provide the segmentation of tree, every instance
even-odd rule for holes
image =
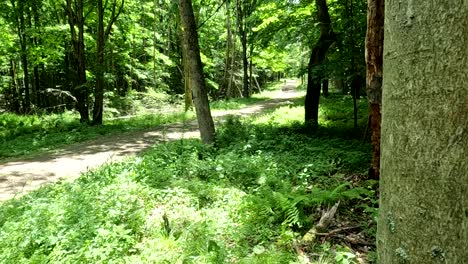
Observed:
[[[326,0],[316,0],[317,15],[320,26],[320,37],[313,49],[311,53],[308,68],[308,75],[307,92],[305,100],[305,121],[306,125],[315,128],[318,126],[318,112],[322,77],[323,73],[321,67],[326,57],[326,54],[329,48],[335,39],[335,35],[331,26],[331,21]]]
[[[73,47],[73,64],[76,77],[73,83],[74,87],[72,91],[76,99],[76,105],[77,109],[80,114],[80,122],[85,123],[89,123],[89,117],[88,98],[89,94],[86,73],[86,60],[84,38],[84,29],[85,21],[83,0],[66,0],[66,8],[70,30]],[[76,30],[77,27],[78,33]]]
[[[250,29],[251,31],[251,26],[248,21],[249,18],[252,14],[255,8],[256,2],[255,0],[236,0],[237,19],[237,23],[238,33],[241,41],[242,51],[243,78],[242,96],[247,98],[250,97],[250,87],[248,69],[249,65],[248,58],[248,53],[247,49],[248,41],[248,34]],[[252,54],[249,55],[252,56]]]
[[[111,15],[107,24],[106,30],[104,27],[104,15],[105,7],[102,0],[98,0],[97,6],[98,12],[98,20],[97,43],[96,79],[96,88],[94,94],[95,98],[93,110],[93,125],[102,125],[103,117],[103,104],[104,82],[104,53],[105,45],[111,31],[113,25],[115,21],[121,13],[124,6],[124,0],[122,0],[119,9],[117,9],[117,1],[113,1]]]
[[[383,66],[383,52],[384,30],[384,0],[368,0],[368,24],[366,38],[366,62],[367,66],[366,77],[366,86],[370,107],[369,118],[369,122],[372,133],[371,139],[373,148],[372,163],[369,172],[370,178],[379,179],[380,159],[381,115]]]
[[[194,14],[191,0],[179,0],[179,11],[181,20],[183,35],[183,40],[184,44],[182,46],[186,49],[185,53],[187,57],[186,59],[189,70],[190,85],[192,86],[193,96],[202,142],[209,144],[214,142],[215,131],[214,124],[211,114],[206,88],[198,41],[197,27]]]
[[[468,10],[468,4],[453,0],[438,3],[422,0],[405,1],[386,1],[384,73],[382,103],[382,144],[380,194],[380,217],[378,223],[377,242],[380,264],[399,263],[466,263],[468,256],[466,245],[468,238],[468,164],[466,156],[468,149],[468,50],[468,27],[466,21]]]

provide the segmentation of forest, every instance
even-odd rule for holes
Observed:
[[[0,0],[0,263],[341,263],[423,263],[467,263],[468,257],[468,107],[468,3],[452,0],[442,3],[420,0],[177,0]]]

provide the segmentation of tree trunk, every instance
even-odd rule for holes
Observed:
[[[111,13],[109,21],[107,25],[106,29],[104,29],[104,9],[102,0],[97,0],[98,16],[98,25],[97,40],[97,44],[96,77],[96,86],[94,94],[95,98],[93,110],[93,125],[102,125],[103,119],[103,103],[104,83],[104,57],[105,45],[108,37],[111,31],[113,24],[120,14],[123,8],[124,4],[124,0],[122,0],[121,5],[117,11],[116,7],[117,5],[116,0],[113,1]]]
[[[370,106],[369,119],[370,127],[372,131],[371,141],[373,150],[372,153],[372,162],[371,167],[369,170],[369,177],[373,179],[379,179],[380,161],[381,113],[383,64],[383,52],[384,30],[384,0],[368,0],[368,9],[366,43],[366,61],[367,67],[366,86],[368,98]]]
[[[233,90],[233,85],[235,86],[235,84],[233,84],[235,75],[233,74],[235,71],[236,51],[236,36],[233,31],[232,38],[232,46],[231,65],[231,70],[228,83],[227,90],[227,98],[231,98],[236,97],[235,90],[234,88]],[[242,96],[241,92],[240,94],[239,92],[238,96]]]
[[[351,83],[351,89],[353,101],[353,115],[354,125],[354,129],[357,129],[358,127],[358,112],[357,101],[359,98],[360,89],[361,83],[360,79],[362,79],[361,77],[356,74],[353,74],[352,80]],[[353,62],[351,63],[354,63],[354,60],[352,60]]]
[[[191,0],[179,0],[179,9],[182,27],[184,47],[186,47],[187,60],[189,65],[190,77],[190,81],[192,85],[193,95],[196,111],[202,142],[208,144],[214,143],[215,137],[215,132],[214,123],[211,115],[203,71],[203,67],[200,56],[197,28],[193,11],[192,2]]]
[[[253,43],[250,44],[249,57],[249,86],[250,84],[249,91],[249,97],[251,93],[253,93],[253,59],[253,55],[254,47]]]
[[[386,4],[384,71],[382,105],[382,143],[380,193],[381,197],[377,237],[379,264],[406,263],[466,263],[468,256],[466,245],[468,238],[468,165],[467,159],[468,147],[468,51],[467,19],[468,3],[452,0],[437,3],[424,0],[414,0],[405,2],[389,0]]]
[[[246,98],[250,97],[248,74],[248,68],[247,45],[247,33],[245,25],[245,9],[243,6],[242,0],[237,0],[237,22],[242,48],[242,52],[243,74],[243,81],[242,96]]]
[[[190,110],[193,106],[193,102],[192,85],[190,82],[190,72],[189,65],[187,57],[187,52],[188,48],[183,40],[184,38],[183,26],[181,22],[180,16],[178,16],[177,21],[178,19],[179,28],[178,26],[179,37],[182,41],[181,45],[182,47],[182,64],[183,68],[184,100],[184,105],[185,111],[186,111]]]
[[[16,63],[12,58],[10,61],[10,73],[12,80],[12,84],[11,91],[13,99],[12,104],[12,108],[15,113],[20,113],[20,100],[17,89],[18,88],[16,72]]]
[[[307,91],[305,99],[305,125],[313,129],[317,128],[318,124],[318,113],[322,74],[321,72],[321,66],[325,59],[328,49],[334,41],[335,37],[331,25],[330,17],[328,11],[328,7],[325,0],[317,0],[315,1],[318,14],[318,20],[320,23],[320,37],[312,51],[311,54],[308,67],[308,76]]]
[[[104,15],[103,0],[97,0],[98,28],[97,34],[96,53],[96,85],[94,93],[95,99],[94,98],[93,115],[93,125],[102,125],[103,117],[103,104],[104,82],[104,47],[105,49]]]
[[[21,49],[21,62],[23,70],[24,93],[23,112],[27,114],[30,110],[30,100],[29,79],[28,61],[27,56],[27,41],[25,21],[24,12],[25,14],[24,6],[24,2],[20,0],[18,4],[19,28],[19,37]]]
[[[329,81],[328,79],[324,79],[323,81],[322,79],[322,92],[324,97],[328,97],[329,95]]]
[[[222,79],[218,95],[221,98],[228,98],[227,94],[228,86],[230,81],[231,71],[232,70],[231,57],[232,52],[231,51],[233,47],[233,41],[231,25],[230,3],[229,0],[227,0],[226,2],[225,0],[226,16],[226,31],[227,33],[226,48],[225,66],[224,70],[223,79]]]
[[[183,43],[182,55],[184,74],[184,95],[185,107],[185,111],[187,111],[192,108],[193,105],[192,88],[190,81],[190,73],[188,61],[187,56],[187,47]]]
[[[76,99],[76,106],[77,110],[80,114],[80,123],[89,123],[88,100],[88,91],[86,75],[84,33],[83,0],[75,0],[74,3],[75,10],[73,10],[71,0],[67,0],[67,10],[73,48],[73,57],[76,76],[72,92]],[[78,29],[77,33],[75,29],[75,25]]]

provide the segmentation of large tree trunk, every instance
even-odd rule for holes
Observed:
[[[307,91],[305,101],[305,125],[315,129],[318,125],[318,113],[322,74],[320,73],[322,69],[320,69],[322,64],[325,60],[326,54],[329,48],[334,41],[335,37],[331,25],[330,17],[328,11],[328,7],[325,0],[315,0],[318,16],[318,20],[320,24],[320,37],[312,51],[311,54],[308,67],[308,76]]]
[[[187,48],[186,52],[190,75],[190,83],[192,84],[193,96],[202,142],[209,144],[214,143],[215,137],[215,132],[214,123],[211,115],[203,71],[203,67],[200,56],[197,28],[193,11],[192,2],[191,0],[179,0],[179,9],[182,26],[184,47]]]
[[[468,2],[451,0],[438,3],[424,0],[400,1],[390,0],[386,2],[384,73],[382,105],[382,144],[380,194],[381,195],[377,237],[379,264],[410,263],[467,263],[468,255],[466,244],[468,240],[468,98],[468,38],[467,31]]]
[[[379,179],[380,161],[381,113],[383,64],[383,52],[384,30],[384,0],[368,0],[367,34],[366,35],[366,61],[367,65],[366,82],[367,93],[370,106],[369,121],[372,134],[371,138],[373,151],[372,152],[372,162],[371,167],[369,170],[369,177],[375,179]]]

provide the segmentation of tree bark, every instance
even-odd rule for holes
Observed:
[[[93,125],[102,125],[103,119],[103,105],[104,83],[104,54],[106,42],[110,33],[112,29],[113,24],[120,14],[123,8],[124,4],[124,0],[122,0],[121,5],[117,11],[116,7],[117,5],[116,0],[113,1],[111,15],[108,23],[106,29],[104,29],[104,8],[102,0],[97,0],[98,16],[98,21],[97,44],[97,49],[96,72],[96,86],[94,94],[95,96],[93,111]]]
[[[331,22],[327,7],[326,0],[315,0],[318,15],[317,17],[320,24],[320,37],[312,51],[311,54],[308,67],[308,76],[307,91],[305,99],[305,124],[310,128],[315,129],[318,125],[318,114],[319,102],[321,87],[322,72],[321,66],[325,59],[326,53],[331,45],[334,41],[335,35],[331,26]]]
[[[383,63],[384,26],[384,0],[368,0],[367,34],[366,35],[366,62],[367,66],[366,79],[366,86],[369,104],[370,104],[369,119],[369,124],[372,131],[371,139],[372,145],[372,162],[369,171],[369,177],[373,179],[379,179],[380,161],[380,148],[381,126],[382,91]]]
[[[10,73],[12,80],[12,84],[11,91],[13,99],[12,102],[12,108],[15,113],[20,113],[20,100],[17,89],[18,88],[16,72],[16,63],[12,58],[10,61]]]
[[[182,41],[181,45],[182,47],[181,53],[183,70],[184,98],[184,107],[185,111],[186,111],[190,110],[193,106],[193,100],[192,85],[190,82],[190,72],[189,65],[187,57],[187,52],[188,48],[186,45],[185,41],[183,41],[184,37],[183,27],[180,16],[177,17],[178,25],[178,29],[179,37]]]
[[[231,56],[232,52],[231,51],[233,47],[233,41],[231,25],[231,14],[230,1],[228,0],[226,2],[225,0],[226,18],[226,34],[227,32],[226,46],[225,65],[223,77],[222,81],[221,82],[218,97],[223,98],[228,98],[228,86],[230,81],[231,75],[232,66],[231,61]]]
[[[66,0],[68,19],[73,47],[74,68],[76,75],[72,92],[76,99],[76,106],[77,110],[80,114],[80,123],[89,123],[88,100],[89,93],[88,91],[86,73],[84,35],[84,26],[85,20],[83,14],[83,0],[75,0],[73,6],[76,8],[73,10],[71,0]],[[76,25],[78,29],[77,33],[75,29]]]
[[[24,2],[19,0],[18,5],[18,11],[19,24],[18,33],[20,42],[21,52],[21,61],[24,77],[23,75],[24,91],[23,112],[27,114],[30,110],[30,104],[31,104],[30,100],[29,73],[27,53],[27,40],[28,40],[26,32],[25,19],[24,15],[25,11],[24,6]]]
[[[190,74],[190,83],[192,84],[193,96],[202,142],[208,144],[214,143],[215,137],[215,132],[214,123],[211,115],[203,71],[203,66],[201,60],[198,39],[197,27],[193,11],[192,2],[191,0],[179,0],[179,11],[181,19],[184,47],[188,48],[186,51]]]
[[[246,98],[250,97],[249,84],[248,66],[247,47],[247,32],[245,24],[246,12],[245,8],[243,5],[243,0],[237,0],[237,21],[238,29],[240,37],[242,49],[243,76],[243,81],[242,96]]]
[[[103,0],[97,0],[98,28],[97,34],[96,53],[96,85],[94,93],[95,98],[94,102],[93,111],[93,125],[102,125],[103,117],[103,104],[104,82],[104,50],[105,46],[104,33],[104,15]]]
[[[324,97],[328,97],[329,95],[329,81],[328,79],[324,79],[323,81],[322,79],[322,93]]]
[[[379,263],[383,264],[398,263],[466,263],[468,256],[466,245],[468,238],[468,165],[467,159],[468,147],[468,57],[468,24],[466,19],[468,15],[468,3],[452,0],[436,3],[431,1],[421,0],[404,1],[388,0],[385,4],[385,48],[384,61],[382,107],[382,143],[380,193],[381,197],[377,236]]]

